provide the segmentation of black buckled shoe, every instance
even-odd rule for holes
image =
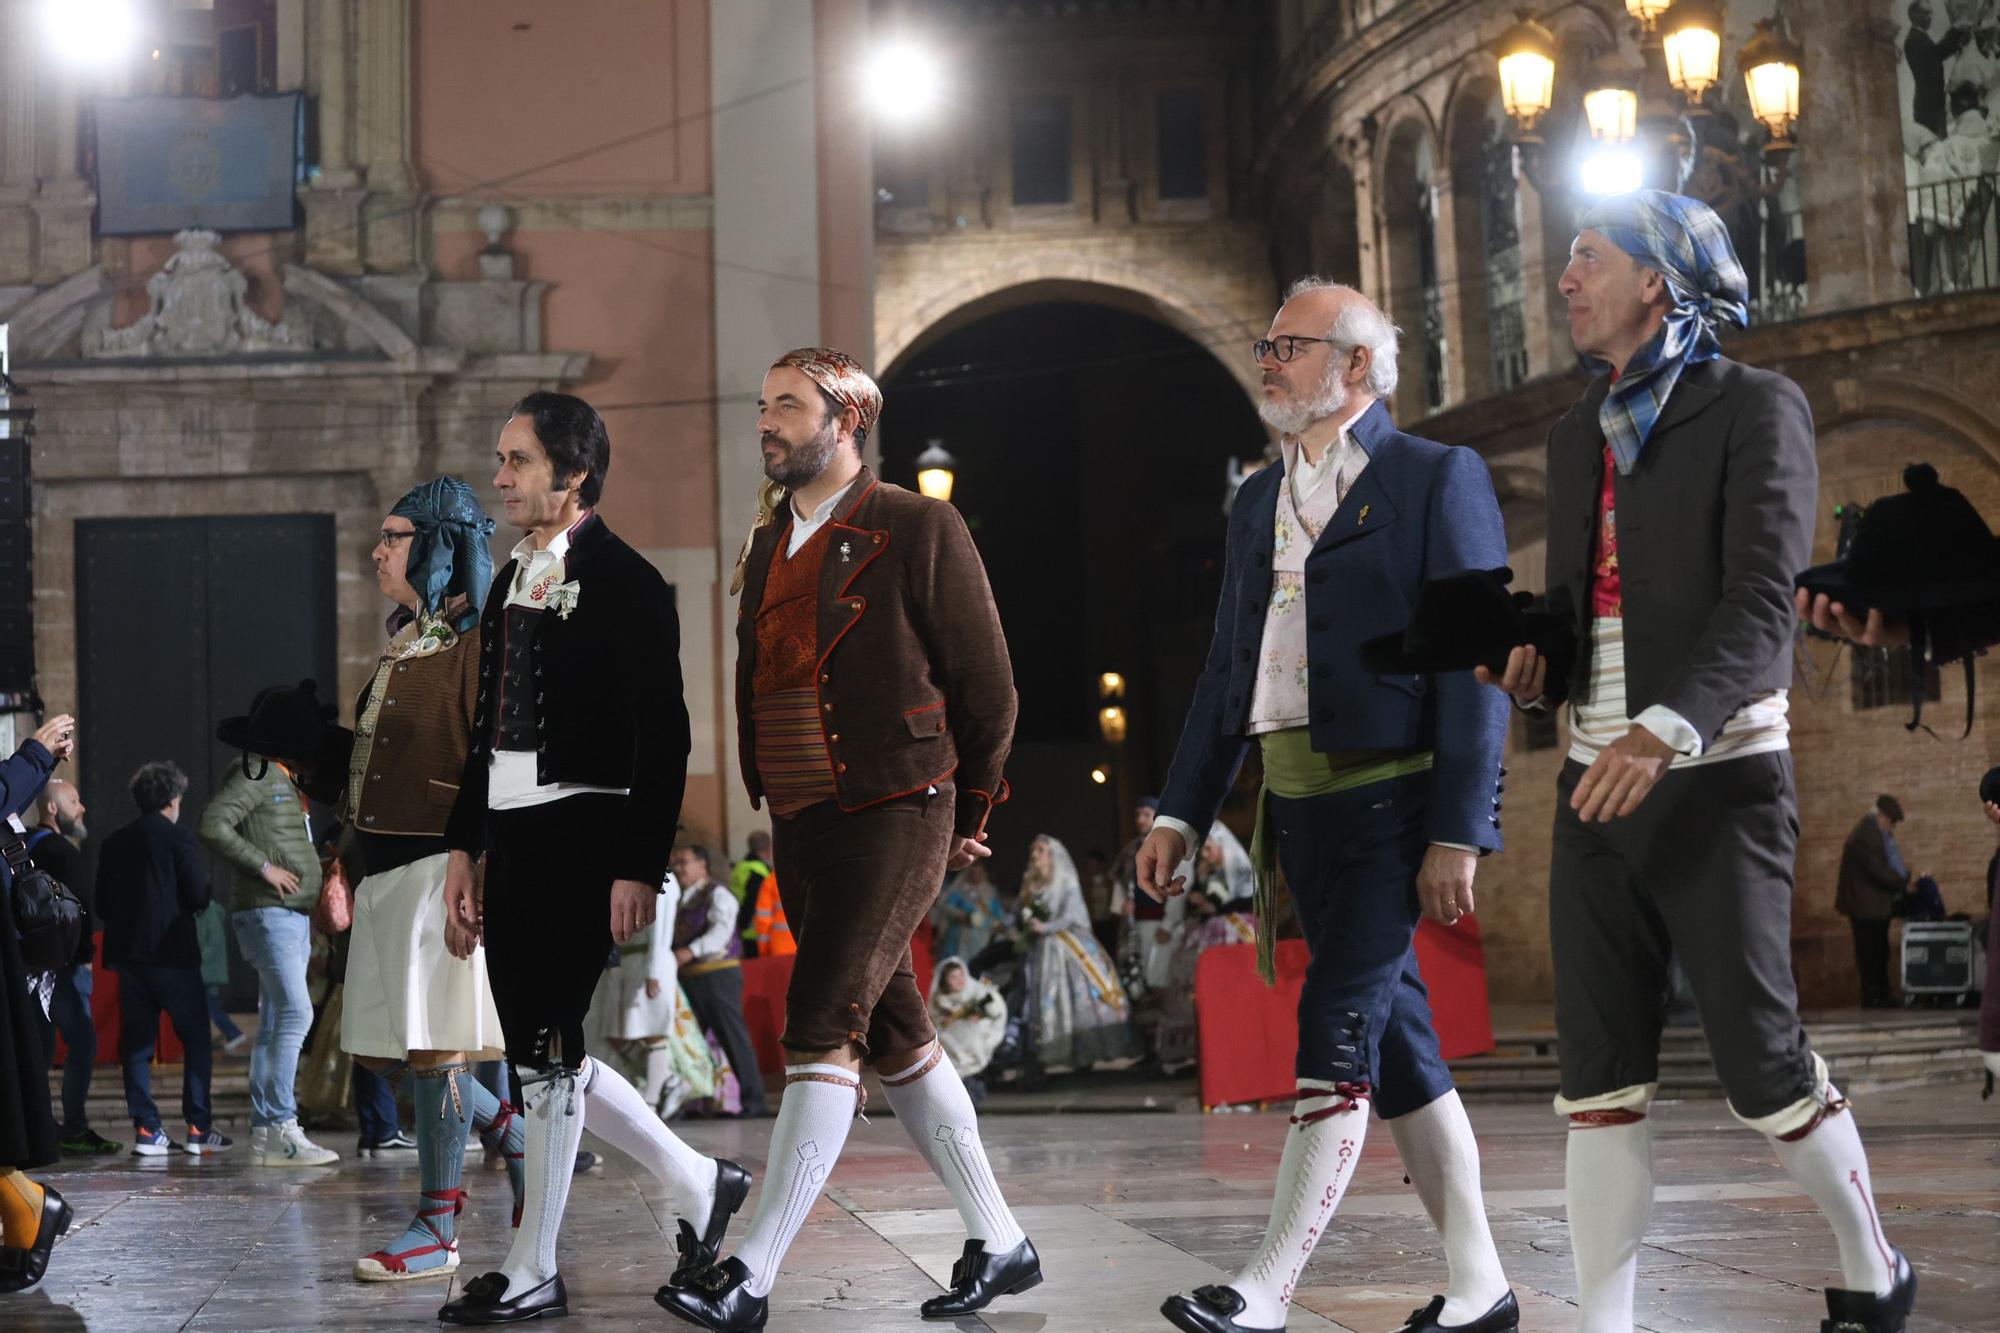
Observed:
[[[967,1240],[959,1260],[953,1265],[951,1290],[922,1303],[920,1312],[923,1318],[950,1318],[982,1309],[999,1296],[1021,1294],[1039,1285],[1043,1280],[1038,1254],[1025,1236],[1021,1243],[1004,1254],[996,1256],[986,1251],[982,1241]]]
[[[742,1206],[751,1185],[752,1176],[736,1162],[717,1158],[717,1176],[711,1214],[702,1236],[697,1238],[690,1223],[683,1218],[678,1221],[677,1249],[679,1257],[667,1286],[682,1286],[692,1275],[717,1264],[729,1221]]]
[[[1245,1309],[1246,1303],[1241,1294],[1228,1286],[1211,1285],[1196,1288],[1191,1296],[1172,1295],[1161,1305],[1160,1312],[1172,1324],[1188,1333],[1283,1333],[1282,1324],[1276,1329],[1262,1329],[1236,1323],[1235,1317]]]
[[[1902,1252],[1892,1249],[1894,1259],[1892,1291],[1879,1297],[1872,1293],[1829,1287],[1825,1292],[1829,1316],[1821,1325],[1821,1333],[1902,1333],[1914,1305],[1917,1284],[1916,1275]]]
[[[43,1205],[37,1233],[33,1244],[27,1248],[0,1251],[0,1293],[25,1290],[38,1284],[44,1276],[55,1240],[67,1230],[73,1218],[73,1210],[56,1190],[45,1185]]]
[[[560,1274],[518,1295],[508,1296],[508,1280],[503,1273],[494,1270],[466,1282],[461,1296],[440,1308],[437,1318],[444,1323],[458,1325],[487,1325],[520,1322],[545,1317],[560,1317],[568,1314],[566,1289]]]
[[[1486,1312],[1470,1323],[1446,1325],[1439,1321],[1447,1299],[1442,1295],[1434,1296],[1428,1305],[1412,1312],[1407,1323],[1398,1333],[1512,1333],[1519,1328],[1519,1309],[1517,1300],[1510,1290]]]
[[[749,1271],[740,1259],[734,1256],[693,1273],[684,1283],[660,1287],[653,1298],[664,1309],[687,1322],[718,1333],[743,1333],[764,1328],[768,1317],[768,1298],[752,1295],[748,1289]]]

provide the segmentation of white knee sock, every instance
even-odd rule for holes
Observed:
[[[1568,1221],[1578,1282],[1581,1316],[1578,1333],[1631,1333],[1637,1257],[1648,1223],[1653,1196],[1652,1147],[1649,1121],[1642,1118],[1625,1124],[1585,1124],[1572,1121],[1567,1136],[1566,1188]]]
[[[858,1108],[858,1075],[833,1064],[786,1066],[787,1084],[771,1136],[771,1145],[754,1217],[738,1255],[750,1273],[748,1286],[753,1296],[769,1295],[783,1257],[817,1199],[843,1147]]]
[[[1288,1126],[1269,1223],[1261,1244],[1251,1262],[1227,1284],[1244,1297],[1246,1308],[1234,1319],[1247,1328],[1282,1328],[1298,1278],[1352,1178],[1359,1159],[1369,1119],[1369,1101],[1353,1099],[1316,1084],[1301,1084],[1292,1123]]]
[[[1446,1302],[1438,1322],[1447,1325],[1467,1324],[1483,1315],[1508,1292],[1508,1283],[1492,1238],[1481,1192],[1479,1149],[1458,1093],[1453,1089],[1419,1110],[1387,1121],[1409,1177],[1444,1243],[1449,1273]]]
[[[937,1064],[917,1077],[926,1060],[897,1072],[882,1072],[887,1101],[926,1162],[945,1185],[964,1222],[969,1238],[981,1241],[987,1254],[1002,1255],[1018,1246],[1025,1236],[1002,1196],[981,1141],[975,1110],[957,1071],[939,1050]]]
[[[1830,1114],[1793,1143],[1771,1137],[1770,1141],[1784,1167],[1820,1208],[1835,1233],[1846,1289],[1887,1295],[1893,1283],[1893,1256],[1883,1233],[1873,1197],[1869,1165],[1851,1110],[1841,1110]]]
[[[508,1280],[506,1295],[514,1298],[548,1281],[556,1272],[556,1242],[574,1170],[574,1160],[585,1122],[583,1099],[576,1077],[565,1073],[551,1080],[536,1081],[539,1071],[520,1069],[525,1104],[524,1151],[525,1189],[521,1222],[501,1271]]]
[[[591,1132],[640,1163],[670,1189],[678,1215],[688,1220],[698,1234],[706,1227],[713,1204],[717,1165],[681,1141],[659,1118],[639,1092],[623,1077],[594,1059],[587,1058],[581,1078],[586,1124]]]

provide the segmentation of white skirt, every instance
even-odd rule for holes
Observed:
[[[619,967],[606,973],[608,1011],[606,1015],[606,1035],[619,1040],[640,1040],[664,1037],[674,1031],[676,980],[671,977],[664,982],[659,996],[648,998],[646,991],[649,958],[645,951],[621,954]]]
[[[353,1055],[403,1059],[413,1050],[466,1052],[472,1060],[503,1058],[504,1042],[487,975],[483,946],[465,960],[453,958],[445,946],[443,893],[448,855],[438,854],[363,880],[357,885],[342,1012],[342,1048]]]

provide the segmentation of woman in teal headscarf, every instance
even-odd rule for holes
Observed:
[[[481,949],[459,961],[444,946],[445,827],[470,747],[479,676],[478,615],[494,571],[488,543],[495,526],[466,482],[443,476],[408,491],[384,519],[372,557],[380,590],[397,606],[389,619],[390,638],[373,676],[356,703],[354,742],[342,808],[351,834],[344,853],[359,865],[341,1022],[342,1048],[367,1065],[396,1079],[413,1070],[421,1196],[415,1218],[393,1242],[355,1262],[355,1277],[367,1282],[444,1276],[459,1267],[455,1220],[463,1207],[462,1164],[473,1127],[508,1160],[517,1217],[521,1201],[521,1126],[514,1110],[472,1078],[468,1060],[500,1059],[503,1043]]]

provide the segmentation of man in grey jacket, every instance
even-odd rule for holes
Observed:
[[[1844,843],[1837,884],[1836,909],[1850,919],[1863,1008],[1881,1008],[1890,1006],[1889,967],[1889,927],[1906,894],[1913,892],[1915,877],[1904,864],[1893,830],[1904,820],[1903,807],[1894,796],[1881,795]]]
[[[1817,469],[1810,407],[1792,381],[1721,357],[1717,325],[1746,322],[1746,281],[1721,220],[1702,202],[1643,190],[1603,201],[1585,215],[1561,281],[1576,350],[1602,370],[1548,442],[1548,580],[1571,595],[1582,650],[1570,679],[1551,679],[1532,648],[1516,648],[1499,683],[1527,708],[1570,704],[1571,750],[1559,780],[1550,898],[1561,1072],[1557,1111],[1568,1119],[1568,1206],[1584,1333],[1630,1330],[1636,1262],[1653,1195],[1647,1111],[1656,1086],[1670,958],[1684,965],[1732,1112],[1767,1137],[1786,1169],[1827,1216],[1838,1243],[1844,1286],[1828,1286],[1829,1327],[1887,1333],[1903,1329],[1916,1289],[1907,1259],[1885,1241],[1855,1120],[1805,1036],[1790,965],[1790,917],[1798,817],[1788,742],[1794,576],[1808,564],[1817,509]]]

